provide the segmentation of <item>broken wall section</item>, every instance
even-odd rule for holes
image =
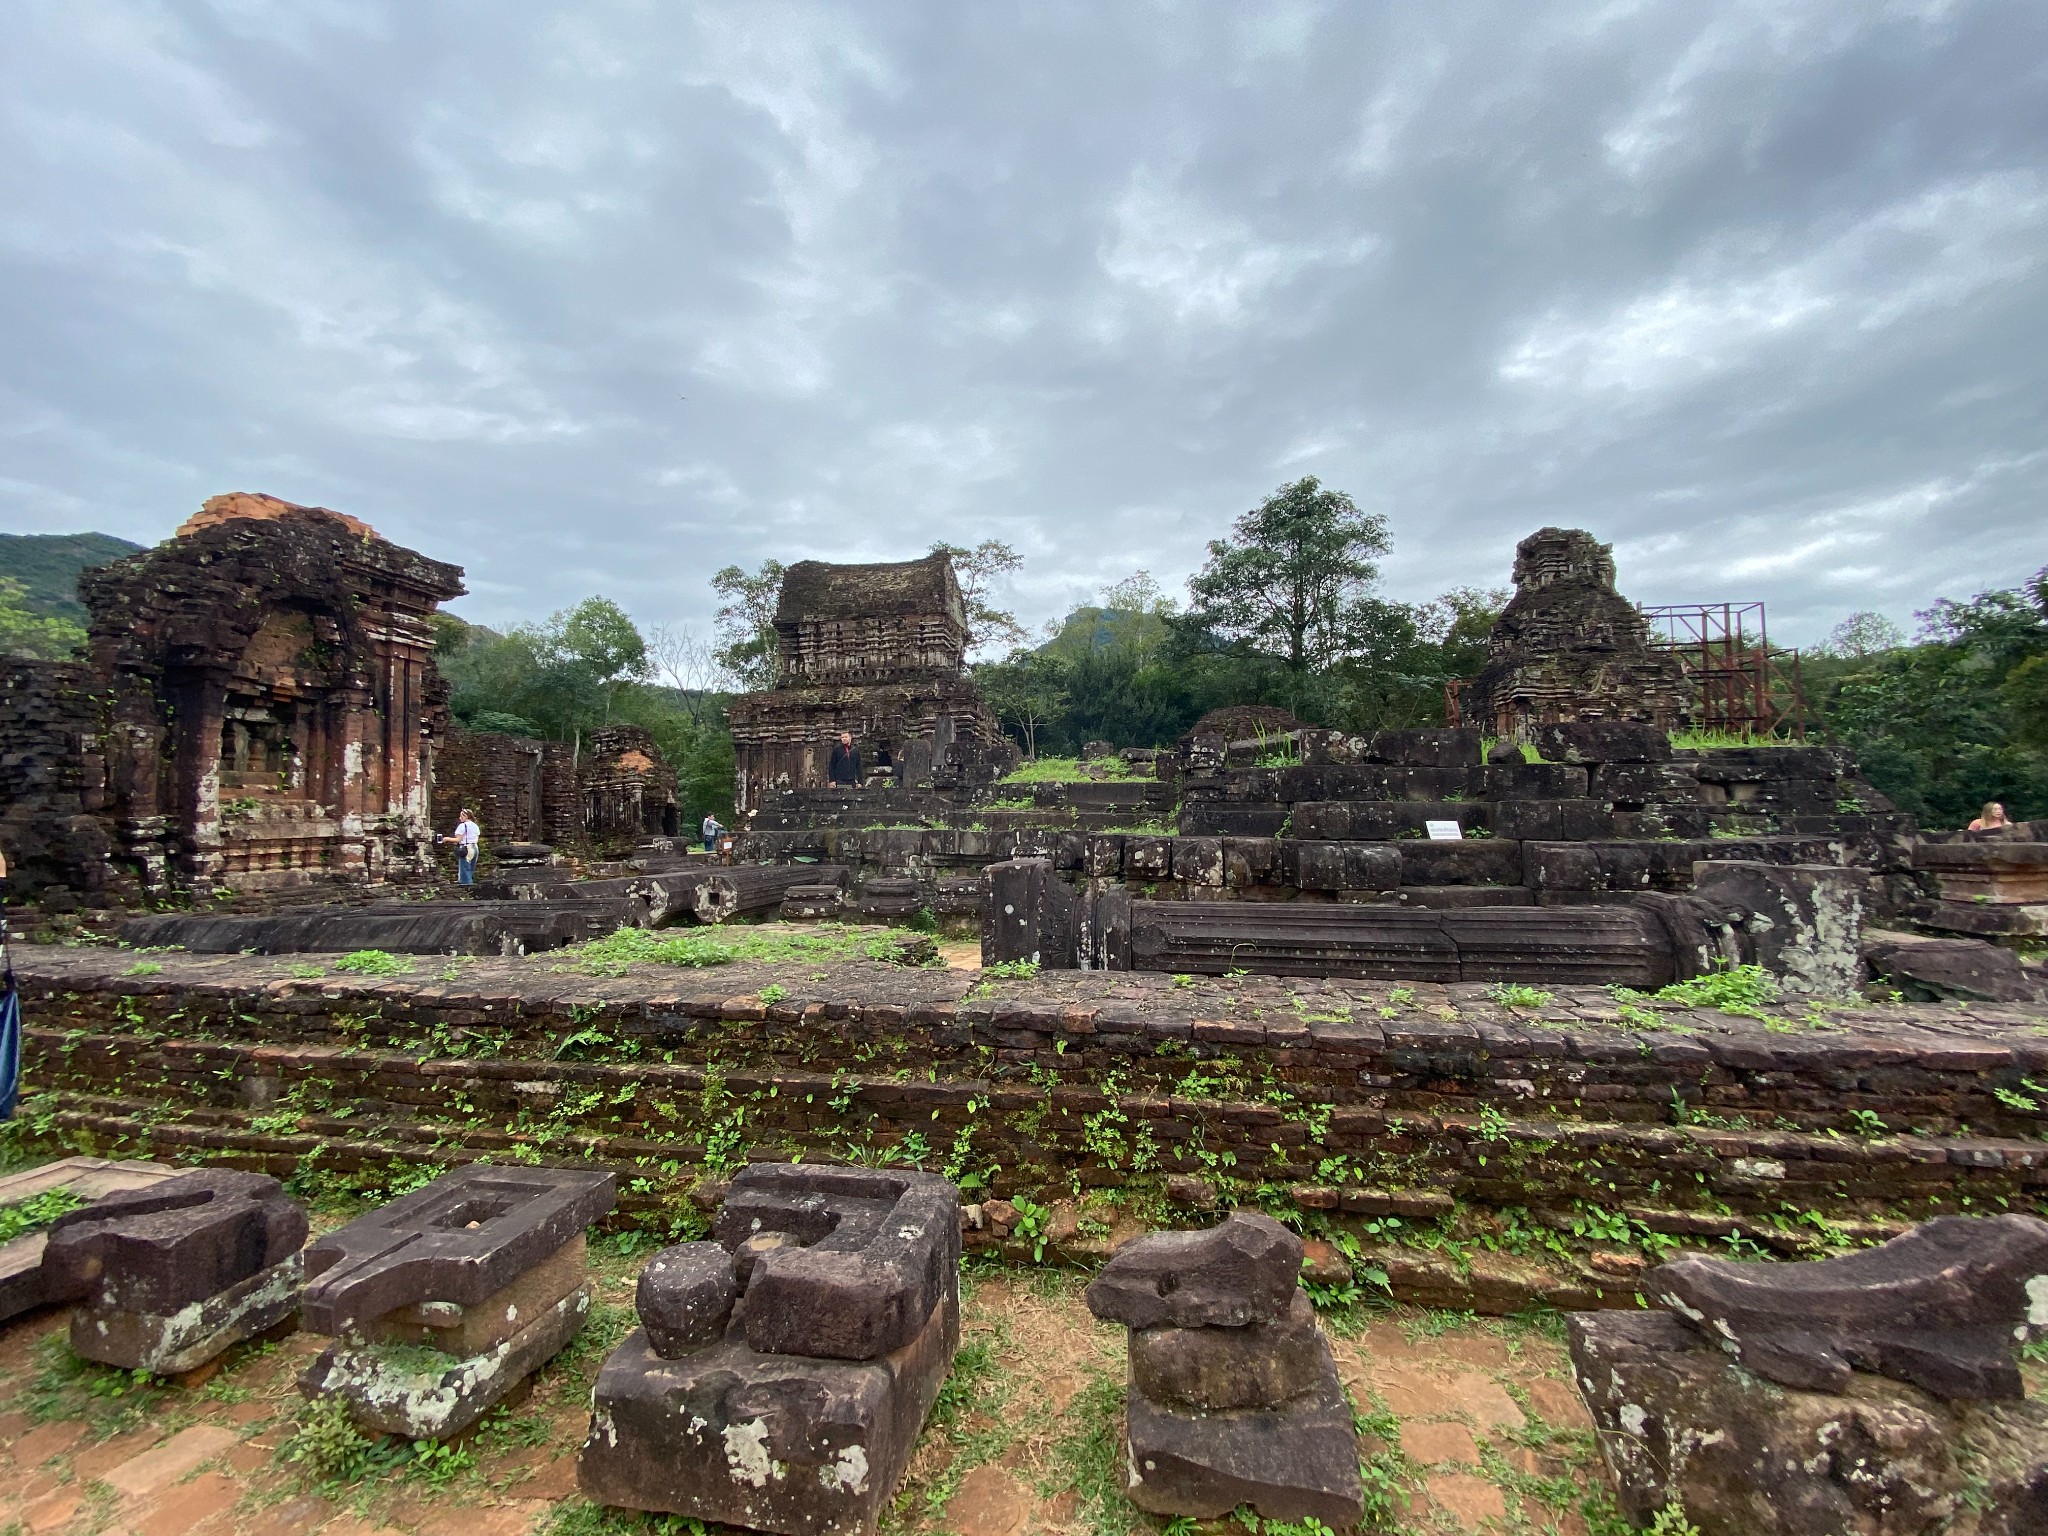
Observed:
[[[581,840],[582,820],[573,750],[568,745],[491,732],[473,732],[454,728],[435,754],[431,816],[436,830],[451,831],[465,806],[475,813],[487,844],[536,843],[561,846]]]
[[[106,760],[99,737],[110,696],[83,664],[0,658],[0,850],[7,858],[10,900],[36,902],[57,911],[135,899],[142,888],[133,870],[116,866]]]

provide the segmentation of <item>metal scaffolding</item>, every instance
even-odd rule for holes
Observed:
[[[1764,738],[1785,735],[1802,742],[1806,735],[1806,710],[1799,652],[1770,645],[1763,602],[1648,606],[1640,609],[1651,624],[1651,644],[1677,655],[1698,692],[1697,725],[1703,729]]]

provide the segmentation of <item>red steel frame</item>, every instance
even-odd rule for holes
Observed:
[[[1678,655],[1698,689],[1698,727],[1766,738],[1788,732],[1794,740],[1806,740],[1806,710],[1798,651],[1773,648],[1768,640],[1764,603],[1649,605],[1641,610],[1652,626],[1651,644]]]

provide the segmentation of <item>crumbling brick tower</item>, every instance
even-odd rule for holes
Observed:
[[[1648,623],[1639,609],[1617,592],[1612,548],[1584,531],[1545,527],[1518,543],[1513,571],[1516,593],[1494,625],[1489,638],[1489,660],[1467,695],[1470,720],[1496,735],[1520,738],[1538,724],[1597,719],[1638,721],[1675,729],[1691,722],[1696,693],[1677,656],[1650,646]]]
[[[582,794],[583,832],[594,842],[637,841],[644,837],[675,837],[680,833],[677,775],[647,730],[634,724],[602,726],[591,733],[588,752],[577,772]]]
[[[990,762],[1007,754],[999,724],[964,671],[967,631],[965,606],[949,556],[934,554],[921,560],[864,566],[802,561],[785,572],[775,620],[778,648],[776,688],[735,698],[729,712],[737,753],[736,806],[745,814],[766,790],[823,786],[831,748],[842,730],[853,734],[861,746],[864,771],[888,770],[897,783],[913,787],[983,777]]]
[[[429,616],[439,603],[462,594],[461,570],[391,544],[355,518],[262,495],[239,493],[212,498],[164,544],[81,577],[81,593],[90,611],[91,669],[111,690],[108,776],[118,838],[150,888],[263,890],[328,877],[382,878],[430,867],[429,801],[434,738],[445,729],[446,689],[433,668]]]

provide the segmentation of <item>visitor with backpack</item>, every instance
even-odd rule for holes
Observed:
[[[441,842],[456,845],[457,875],[459,885],[465,887],[473,886],[480,841],[480,829],[468,807],[460,811],[460,818],[453,834],[443,838]]]

